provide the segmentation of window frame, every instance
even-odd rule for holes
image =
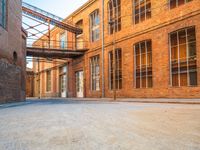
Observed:
[[[8,1],[6,0],[0,0],[2,5],[1,8],[2,6],[2,18],[0,18],[2,22],[2,24],[0,24],[0,28],[1,27],[6,30],[7,30],[7,26],[8,14]]]
[[[100,55],[99,54],[91,57],[90,58],[90,90],[93,91],[100,91]],[[98,72],[96,69],[98,69],[95,67],[98,67],[99,68]],[[93,82],[94,81],[96,82]]]
[[[133,64],[134,68],[134,88],[139,89],[152,89],[153,87],[153,53],[152,40],[150,39],[145,39],[147,40],[140,41],[138,42],[133,45],[134,57],[134,66]],[[146,64],[145,71],[146,83],[146,87],[143,87],[142,82],[142,59],[141,61],[142,56],[141,55],[144,53],[141,53],[141,43],[142,44],[144,43],[145,45],[145,51],[146,61],[145,66]],[[151,80],[151,86],[149,86],[148,79],[149,81],[148,76],[149,78],[148,71],[148,52],[149,54],[148,49],[148,42],[152,43],[151,44],[151,48],[150,46],[151,52],[150,50],[151,61],[150,65],[151,71],[151,76],[150,74]],[[140,57],[140,77],[139,82],[140,80],[140,85],[138,88],[137,85],[137,63],[136,65],[137,61],[137,55],[139,55]],[[136,46],[139,45],[139,51],[140,53],[138,54],[136,54]]]
[[[51,70],[47,70],[46,73],[46,92],[51,92],[52,88],[52,71]],[[50,75],[50,79],[48,78]],[[49,74],[48,75],[48,73],[49,73]]]
[[[91,14],[90,12],[89,18],[90,28],[90,40],[91,42],[95,42],[99,40],[100,40],[100,20],[101,22],[100,17],[100,13],[99,9],[94,10]],[[96,19],[95,16],[96,18],[98,15],[99,24],[97,25],[93,25],[93,20],[95,23]],[[94,36],[98,33],[98,38],[95,37],[97,36]],[[98,29],[98,32],[97,31]]]
[[[168,35],[169,43],[169,59],[170,77],[169,83],[170,87],[174,88],[187,87],[197,87],[198,85],[198,73],[197,52],[197,40],[196,27],[195,26],[191,26],[183,28],[170,32]],[[171,41],[171,35],[176,33],[177,35],[177,49],[178,55],[177,53],[178,73],[178,85],[173,85],[173,73],[172,68],[173,70],[172,61],[172,46],[173,48]],[[192,72],[196,72],[196,85],[191,85],[190,82],[190,71],[191,73],[189,66],[190,68],[189,61],[189,44],[193,43],[194,42],[195,44],[195,50],[196,56],[195,54],[194,60],[196,60],[195,65],[196,65],[196,69],[190,69],[195,71]],[[181,82],[181,75],[183,71],[181,73],[181,65],[180,61],[182,58],[180,56],[180,46],[182,46],[184,44],[186,45],[186,56],[187,70],[187,85],[180,85],[184,83]],[[195,41],[189,42],[188,39],[188,29],[191,29],[194,28],[195,34]],[[184,42],[186,43],[180,44],[179,37],[179,32],[182,32],[180,31],[185,31],[186,41]]]
[[[171,1],[174,1],[172,0],[168,0],[169,6],[170,11],[172,9],[174,9],[178,7],[186,4],[194,0],[184,0],[184,3],[183,4],[179,4],[179,0],[175,0],[176,2],[176,6],[172,8],[171,5]]]
[[[117,83],[115,86],[116,90],[120,90],[123,89],[123,66],[122,68],[123,62],[123,53],[122,48],[116,48],[115,51],[115,53],[118,52],[120,49],[121,53],[121,57],[120,59],[121,67],[120,69],[120,64],[118,63],[118,66],[116,66],[115,70],[117,74],[116,73],[115,76],[115,83],[116,81],[118,82],[118,86]],[[111,59],[110,54],[114,55],[113,54],[113,50],[112,50],[108,52],[108,82],[109,90],[113,90],[113,87],[114,83],[112,79],[114,75],[113,74],[113,55],[112,58],[112,62]],[[118,61],[116,55],[115,58],[116,56],[115,60],[115,62],[116,60],[115,65],[117,65],[117,61]],[[118,78],[120,75],[120,70],[121,72],[121,78],[119,78],[117,80],[117,76],[118,74]],[[119,57],[118,55],[120,54],[117,53],[118,59]],[[120,83],[120,79],[121,81],[121,86]]]
[[[144,16],[145,14],[145,18],[142,22],[141,19],[141,9],[140,4],[141,4],[140,1],[141,0],[137,1],[140,3],[138,5],[139,9],[138,16],[139,16],[138,20],[139,19],[137,23],[136,22],[136,18],[135,20],[136,16],[136,5],[135,0],[131,1],[134,3],[132,4],[133,12],[132,10],[133,17],[132,17],[134,25],[136,25],[145,21],[149,19],[151,19],[152,15],[152,5],[151,0],[149,0],[150,2],[150,16],[151,17],[147,18],[148,10],[147,12],[148,8],[147,10],[147,3],[148,5],[147,0],[144,0],[145,9],[144,12],[145,10]]]
[[[114,0],[109,0],[107,4],[107,8],[108,24],[108,34],[110,34],[110,35],[114,33],[115,31],[115,33],[121,31],[122,27],[122,18],[121,20],[122,15],[121,0]],[[118,17],[114,18],[114,24],[113,22],[111,26],[110,22],[113,20],[113,16],[117,15],[116,16]],[[118,4],[114,7],[113,6],[114,1],[116,2],[114,3]],[[111,3],[112,5],[112,10],[111,12],[110,5]],[[112,11],[112,17],[111,19],[111,14],[110,14]],[[112,33],[111,31],[112,29]],[[118,9],[115,9],[116,8]]]

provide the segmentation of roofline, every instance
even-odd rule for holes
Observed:
[[[63,21],[66,21],[72,17],[76,15],[85,9],[96,1],[98,0],[88,0],[88,1],[77,9],[64,19]]]

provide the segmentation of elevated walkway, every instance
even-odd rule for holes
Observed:
[[[59,17],[48,12],[36,7],[31,5],[24,2],[22,2],[22,9],[23,13],[32,17],[41,21],[48,22],[52,25],[54,25],[58,27],[68,31],[76,34],[80,34],[82,33],[82,29],[79,28],[74,25],[67,23],[63,22],[63,19]]]
[[[77,50],[61,49],[63,50],[59,49],[47,48],[31,47],[28,47],[26,48],[27,52],[27,56],[37,57],[48,58],[56,59],[69,58],[76,58],[84,55],[84,54],[87,50],[88,49]]]

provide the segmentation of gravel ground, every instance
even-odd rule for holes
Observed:
[[[154,104],[136,103],[114,102],[99,102],[52,100],[42,100],[32,101],[30,100],[24,103],[9,104],[0,106],[0,150],[200,150],[200,105]]]

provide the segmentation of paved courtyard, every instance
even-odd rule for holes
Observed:
[[[98,102],[55,100],[38,100],[36,101],[30,100],[24,103],[4,105],[0,105],[0,150],[200,150],[200,105],[174,104],[152,104],[138,103],[116,102]]]

